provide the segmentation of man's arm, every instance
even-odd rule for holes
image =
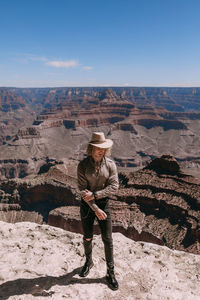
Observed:
[[[77,169],[78,185],[79,189],[81,193],[81,196],[83,199],[90,207],[95,213],[99,219],[99,215],[103,215],[106,219],[107,215],[99,212],[101,211],[99,208],[96,204],[95,201],[94,196],[92,192],[87,190],[88,184],[86,177],[85,178],[85,173],[83,165],[80,162]]]
[[[90,207],[95,213],[98,218],[98,219],[102,220],[105,220],[107,218],[107,214],[101,209],[97,206],[95,202],[94,193],[93,193],[90,191],[86,189],[87,190],[82,191],[82,196],[85,202],[87,202],[87,203]]]
[[[79,190],[81,191],[87,189],[88,185],[88,182],[85,176],[85,172],[83,164],[80,162],[78,165],[77,170],[78,186]]]

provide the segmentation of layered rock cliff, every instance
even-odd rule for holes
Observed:
[[[199,179],[186,175],[180,171],[180,167],[175,159],[171,155],[166,155],[153,161],[145,168],[133,173],[119,173],[120,184],[120,188],[117,196],[110,201],[111,210],[113,222],[113,231],[122,233],[126,236],[137,241],[144,241],[168,246],[173,249],[182,250],[193,253],[200,254],[199,244],[200,240],[200,196]],[[0,194],[2,206],[0,216],[1,220],[11,222],[19,222],[24,219],[40,223],[43,222],[48,222],[48,224],[78,233],[82,233],[79,211],[80,196],[78,190],[76,177],[72,176],[71,167],[66,164],[50,162],[40,169],[40,175],[28,177],[24,179],[13,180],[2,182],[0,186],[1,194]],[[96,223],[95,228],[95,233],[99,233],[99,229]]]
[[[179,89],[175,88],[62,88],[28,89],[0,88],[2,111],[0,115],[0,154],[3,167],[1,178],[25,177],[25,175],[37,173],[38,169],[45,161],[48,156],[50,159],[61,160],[67,159],[73,162],[84,156],[87,142],[92,132],[101,130],[114,141],[113,154],[120,169],[124,171],[142,168],[152,159],[168,152],[175,156],[181,165],[198,176],[200,164],[200,154],[198,150],[200,146],[199,130],[200,126],[199,115],[199,97],[200,93],[198,88]],[[20,166],[16,161],[25,161],[29,163]],[[13,160],[13,165],[5,162]],[[5,112],[5,105],[9,106]]]

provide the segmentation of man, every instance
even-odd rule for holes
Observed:
[[[112,231],[112,225],[109,204],[109,197],[117,192],[119,186],[117,170],[115,163],[108,156],[113,143],[111,139],[105,139],[104,132],[94,132],[87,148],[87,158],[84,159],[79,163],[77,171],[78,180],[78,184],[82,197],[80,210],[83,232],[84,235],[83,240],[84,249],[85,251],[86,261],[81,271],[80,276],[82,277],[86,277],[93,266],[92,255],[92,249],[93,227],[94,219],[97,218],[100,228],[105,251],[105,255],[107,266],[107,270],[106,279],[108,284],[111,289],[116,290],[118,289],[118,283],[115,277],[114,270],[113,248]]]

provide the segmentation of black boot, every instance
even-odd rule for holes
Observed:
[[[81,277],[86,277],[89,273],[90,269],[94,266],[92,259],[92,239],[89,241],[88,241],[84,239],[83,242],[85,252],[86,260],[85,264],[84,265],[81,270],[80,274],[78,275]]]
[[[114,267],[110,268],[107,269],[106,279],[108,286],[113,290],[117,290],[119,286],[117,281],[115,277],[114,271]]]
[[[87,260],[86,261],[84,265],[81,270],[80,274],[78,275],[81,277],[86,277],[89,273],[90,269],[94,266],[93,262],[91,262]]]

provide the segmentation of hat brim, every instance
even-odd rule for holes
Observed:
[[[113,143],[113,141],[109,139],[106,139],[105,142],[98,143],[96,142],[97,143],[93,142],[89,142],[89,144],[95,147],[101,148],[103,149],[107,149],[112,147]]]

